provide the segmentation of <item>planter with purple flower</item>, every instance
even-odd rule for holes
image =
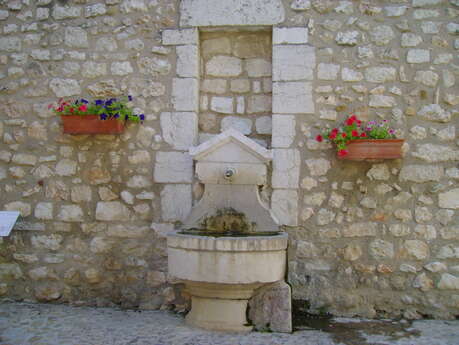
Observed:
[[[135,115],[129,103],[132,99],[131,95],[120,99],[112,98],[104,100],[100,99],[89,101],[85,99],[69,100],[60,99],[56,105],[51,104],[49,107],[53,109],[56,114],[61,116],[63,124],[63,132],[67,134],[118,134],[123,132],[126,121],[138,122],[142,122],[145,118],[144,114]]]
[[[356,161],[369,160],[394,159],[402,158],[402,146],[405,140],[395,138],[395,133],[394,129],[390,128],[386,119],[380,122],[374,121],[369,121],[365,126],[354,114],[346,119],[343,125],[338,128],[334,128],[323,135],[317,135],[316,140],[320,142],[324,140],[329,140],[334,143],[337,149],[337,153],[338,159],[347,160],[358,160]]]

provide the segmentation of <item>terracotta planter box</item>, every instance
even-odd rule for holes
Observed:
[[[343,157],[338,157],[338,159],[347,160],[368,160],[391,159],[395,159],[402,158],[402,151],[401,149],[405,139],[361,139],[359,140],[350,141],[347,146],[348,154]]]
[[[63,132],[66,134],[118,134],[123,132],[125,123],[122,121],[113,118],[105,120],[101,120],[98,115],[85,115],[81,116],[77,115],[62,115],[61,117],[63,124]]]

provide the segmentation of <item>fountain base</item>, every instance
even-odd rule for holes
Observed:
[[[168,234],[168,259],[170,275],[180,279],[185,283],[186,290],[192,297],[191,310],[186,318],[186,324],[210,330],[241,332],[251,331],[252,327],[247,325],[246,315],[248,300],[252,297],[254,290],[266,284],[283,280],[285,275],[286,260],[287,234],[281,233],[274,235],[239,237],[225,237],[199,236],[182,233]]]

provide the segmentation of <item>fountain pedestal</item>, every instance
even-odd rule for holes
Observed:
[[[235,237],[196,236],[188,234],[175,233],[168,236],[169,272],[172,276],[179,278],[185,283],[186,290],[192,297],[192,308],[186,318],[186,322],[191,325],[211,330],[230,331],[249,331],[253,328],[247,325],[246,312],[247,304],[255,289],[265,284],[283,280],[285,275],[286,260],[287,234]]]
[[[249,331],[253,328],[247,325],[246,313],[248,300],[252,297],[253,291],[263,285],[283,280],[286,273],[286,252],[288,236],[280,231],[275,219],[259,194],[260,186],[267,185],[268,167],[273,153],[235,130],[231,129],[190,150],[190,154],[196,162],[196,175],[205,186],[203,198],[194,206],[182,227],[183,231],[169,234],[167,239],[169,274],[183,281],[187,290],[192,297],[191,310],[185,319],[188,324],[210,330],[231,331]]]

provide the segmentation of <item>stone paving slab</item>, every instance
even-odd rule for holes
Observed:
[[[134,345],[305,345],[459,345],[459,321],[417,321],[410,325],[408,331],[388,334],[381,332],[368,332],[369,327],[364,327],[365,322],[375,322],[355,319],[335,319],[331,325],[338,329],[346,325],[353,325],[351,333],[336,334],[312,329],[297,331],[292,334],[264,333],[254,332],[247,334],[238,334],[211,332],[191,328],[185,325],[183,317],[166,311],[133,311],[103,308],[75,307],[64,305],[12,303],[0,303],[0,345]]]

